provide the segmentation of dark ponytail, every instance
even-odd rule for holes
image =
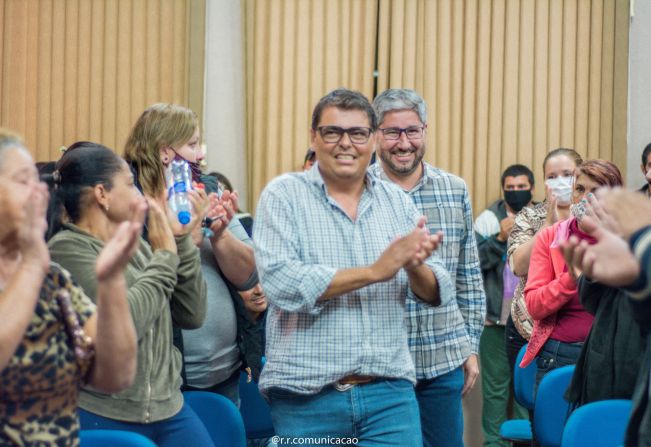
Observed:
[[[42,176],[43,181],[47,182],[50,192],[50,201],[48,207],[48,231],[46,236],[48,240],[61,230],[64,223],[68,222],[75,223],[79,221],[88,203],[85,196],[97,185],[101,184],[110,190],[112,186],[112,179],[122,168],[123,161],[118,155],[103,145],[90,142],[77,142],[68,148],[57,163],[53,172]]]

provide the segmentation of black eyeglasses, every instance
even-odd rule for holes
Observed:
[[[384,128],[378,129],[382,132],[384,139],[389,140],[399,140],[401,135],[403,131],[409,140],[417,140],[423,138],[424,126],[409,126],[411,127],[403,128],[394,127],[388,128]]]
[[[369,139],[373,129],[366,127],[357,127],[343,128],[336,126],[319,126],[317,129],[325,143],[338,143],[342,138],[345,132],[348,135],[352,143],[359,144],[365,144]]]

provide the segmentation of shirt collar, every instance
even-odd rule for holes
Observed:
[[[325,183],[318,167],[318,161],[316,161],[312,167],[304,173],[308,181],[323,189],[324,193],[326,190]],[[375,178],[367,171],[365,177],[365,185],[370,191],[375,184]]]
[[[430,167],[427,163],[421,161],[423,168],[423,174],[419,180],[416,184],[411,190],[406,192],[413,192],[418,190],[424,186],[430,181],[433,173],[429,171]],[[382,162],[378,159],[375,164],[375,165],[371,167],[375,172],[376,175],[382,180],[394,183],[386,174]]]

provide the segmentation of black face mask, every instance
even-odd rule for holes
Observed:
[[[174,159],[177,160],[183,160],[187,162],[189,166],[191,171],[192,179],[194,182],[201,183],[201,179],[202,171],[200,164],[196,162],[191,162],[176,154]]]
[[[523,208],[531,201],[532,197],[531,190],[509,190],[504,192],[504,197],[506,202],[513,211],[517,213]]]

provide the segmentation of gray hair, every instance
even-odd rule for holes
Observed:
[[[19,135],[7,129],[0,128],[0,169],[2,169],[3,164],[5,156],[8,151],[12,149],[17,149],[26,150],[23,141]]]
[[[418,115],[420,120],[423,124],[427,124],[427,106],[425,101],[416,91],[409,89],[387,89],[377,96],[373,102],[373,107],[377,116],[379,125],[383,122],[384,116],[387,113],[399,110],[414,110]]]

